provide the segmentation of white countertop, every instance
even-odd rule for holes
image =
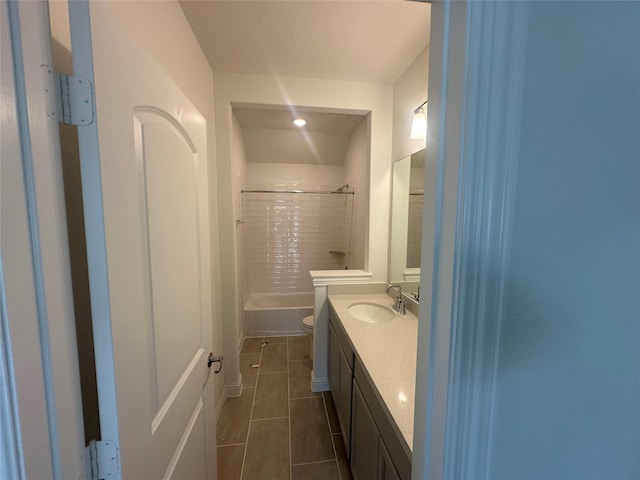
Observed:
[[[410,450],[413,451],[413,435],[415,388],[417,348],[418,320],[416,316],[408,312],[404,315],[396,314],[392,321],[384,323],[366,323],[351,316],[347,310],[348,306],[357,302],[371,302],[391,307],[393,300],[385,294],[341,295],[330,294],[328,298],[350,340],[362,365],[369,375]]]

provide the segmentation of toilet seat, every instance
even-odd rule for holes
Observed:
[[[310,335],[313,331],[314,321],[314,319],[313,315],[310,315],[303,318],[303,329],[309,333]]]

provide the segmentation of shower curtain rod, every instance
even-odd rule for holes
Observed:
[[[241,190],[241,193],[265,193],[270,194],[268,193],[281,194],[342,194],[355,195],[355,192],[330,191],[314,191],[292,190]]]

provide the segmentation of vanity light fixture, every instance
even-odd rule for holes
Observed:
[[[293,124],[299,127],[303,127],[307,122],[304,118],[298,117],[293,119]]]
[[[426,138],[427,122],[426,115],[424,107],[429,102],[427,100],[414,110],[414,112],[410,137],[412,139],[422,139]]]

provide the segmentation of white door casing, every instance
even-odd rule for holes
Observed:
[[[69,2],[74,73],[94,80],[97,120],[92,126],[79,129],[79,134],[96,357],[102,440],[119,440],[122,478],[214,478],[215,447],[210,429],[214,397],[206,361],[211,345],[210,277],[207,187],[206,121],[156,62],[112,19],[107,2]]]
[[[70,275],[58,128],[57,121],[46,114],[43,92],[51,80],[42,75],[41,65],[51,65],[51,50],[47,4],[43,2],[4,2],[0,3],[1,58],[2,62],[0,195],[1,201],[0,256],[0,282],[2,374],[2,465],[0,472],[1,478],[65,479],[78,478],[81,472],[81,460],[84,444],[74,317]]]

